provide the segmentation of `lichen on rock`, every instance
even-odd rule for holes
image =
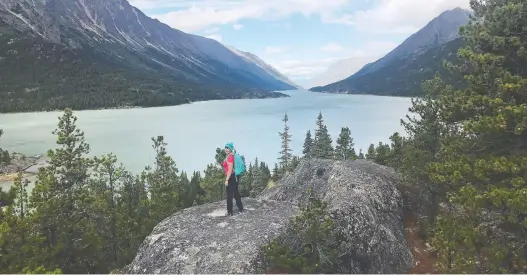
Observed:
[[[263,245],[283,232],[290,219],[297,213],[298,209],[294,204],[271,201],[265,201],[248,198],[243,198],[245,211],[230,217],[225,217],[226,210],[224,201],[189,208],[181,211],[164,220],[154,228],[152,233],[144,241],[132,263],[123,269],[123,273],[253,273],[262,273],[261,253],[260,249]]]
[[[269,200],[275,200],[294,203],[303,203],[307,201],[309,194],[306,190],[313,189],[312,195],[327,202],[339,234],[344,240],[337,248],[339,257],[338,261],[339,273],[404,273],[414,266],[411,251],[405,238],[405,231],[403,221],[403,199],[396,187],[400,176],[392,169],[365,160],[345,161],[306,159],[301,161],[294,173],[281,180],[275,188],[266,190],[257,198]]]

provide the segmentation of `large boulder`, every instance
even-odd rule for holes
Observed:
[[[312,189],[312,195],[327,202],[340,235],[344,237],[343,243],[337,249],[340,256],[338,260],[339,273],[405,273],[414,266],[412,254],[406,240],[403,219],[403,199],[396,187],[399,179],[394,170],[365,160],[343,161],[309,159],[301,161],[295,172],[282,179],[275,187],[264,190],[258,199],[275,200],[297,204],[305,202],[309,196],[308,190]]]
[[[287,176],[275,185],[263,191],[257,199],[242,198],[247,211],[225,218],[225,201],[188,208],[176,213],[156,226],[150,236],[145,239],[132,263],[119,272],[122,273],[265,273],[265,264],[262,260],[262,248],[269,240],[279,237],[294,242],[294,238],[287,227],[291,218],[299,213],[298,205],[308,199],[308,189],[312,188],[314,195],[329,203],[329,207],[343,241],[337,248],[340,257],[336,260],[339,267],[338,273],[406,273],[413,265],[413,259],[405,237],[405,231],[403,225],[403,201],[401,195],[396,188],[397,174],[391,169],[365,161],[340,161],[308,159],[301,161],[295,172]]]
[[[226,211],[226,205],[225,201],[188,208],[177,213],[166,219],[156,226],[150,235],[145,239],[132,263],[121,270],[117,273],[166,273],[204,274],[249,273],[259,273],[263,271],[261,247],[273,238],[277,237],[285,231],[290,218],[298,212],[298,208],[290,203],[271,201],[265,201],[248,198],[242,198],[246,212],[236,213],[230,217],[225,217]]]

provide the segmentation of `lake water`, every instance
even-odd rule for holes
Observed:
[[[168,151],[180,169],[190,173],[195,170],[203,170],[207,164],[213,162],[216,148],[223,147],[226,142],[232,141],[239,152],[249,159],[257,157],[271,166],[276,162],[280,146],[279,132],[283,130],[282,116],[288,112],[294,154],[301,154],[303,142],[307,130],[314,130],[317,116],[320,111],[335,143],[342,126],[350,128],[357,152],[362,148],[364,152],[370,143],[387,142],[390,135],[397,131],[404,135],[400,121],[408,112],[411,102],[409,98],[384,97],[363,95],[340,95],[315,93],[304,91],[289,91],[290,98],[210,101],[170,107],[104,110],[74,111],[78,119],[77,125],[85,133],[85,137],[91,148],[91,155],[98,155],[113,152],[130,171],[139,172],[154,161],[151,137],[162,135],[168,144]],[[61,112],[0,114],[0,129],[4,129],[4,135],[0,140],[0,147],[29,155],[44,154],[47,150],[56,146],[56,139],[52,132],[56,127]]]

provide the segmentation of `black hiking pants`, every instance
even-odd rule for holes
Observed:
[[[227,187],[226,185],[227,201],[227,210],[229,214],[233,214],[233,196],[236,201],[236,205],[241,212],[243,210],[243,206],[239,192],[238,187],[238,182],[237,178],[233,173],[229,179]]]

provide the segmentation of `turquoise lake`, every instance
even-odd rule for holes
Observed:
[[[90,144],[92,156],[113,152],[128,169],[134,172],[139,172],[153,162],[155,156],[152,147],[151,137],[162,135],[168,144],[168,150],[179,168],[190,173],[196,170],[203,170],[207,164],[214,161],[215,148],[223,146],[226,142],[233,142],[239,153],[252,160],[256,157],[272,166],[276,163],[280,145],[279,132],[283,130],[282,116],[288,112],[294,154],[300,154],[307,129],[314,131],[317,114],[322,111],[325,123],[335,143],[342,126],[350,128],[357,152],[362,148],[364,152],[370,143],[387,142],[390,135],[396,132],[405,133],[399,121],[405,117],[412,102],[409,98],[386,97],[362,95],[343,95],[314,93],[306,91],[287,91],[291,97],[285,98],[209,101],[169,107],[101,110],[75,111],[78,120],[77,125],[85,134],[86,140]],[[0,147],[29,155],[44,154],[47,149],[55,147],[55,136],[51,133],[56,127],[61,112],[47,112],[43,113],[0,114],[0,129],[4,129],[5,134],[0,140]]]

